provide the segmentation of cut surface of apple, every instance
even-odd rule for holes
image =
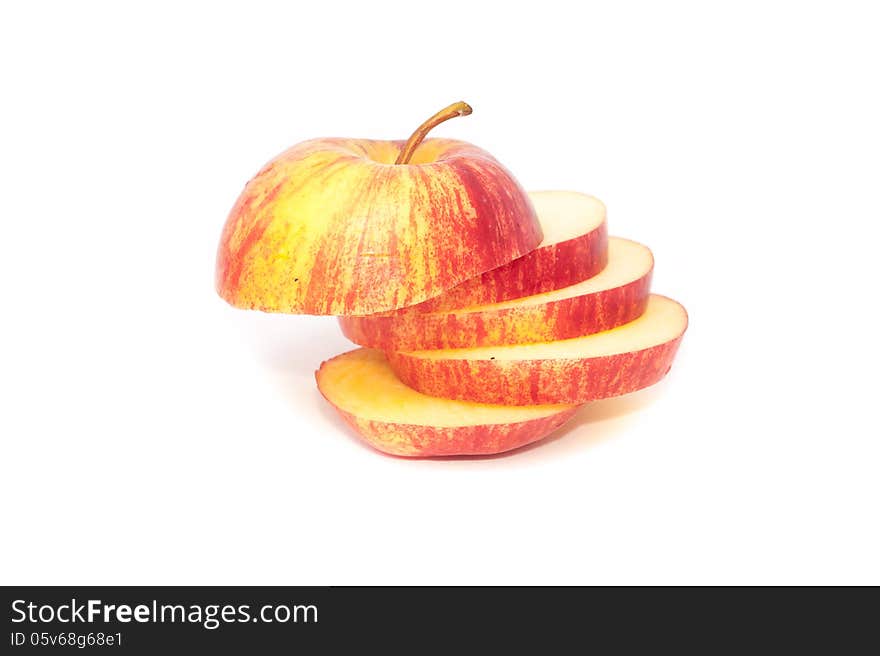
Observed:
[[[543,234],[543,240],[535,250],[500,267],[490,270],[422,303],[409,307],[406,311],[434,312],[498,302],[555,290],[569,286],[599,273],[606,265],[608,240],[605,206],[598,198],[572,191],[539,191],[528,194],[535,209]]]
[[[580,403],[633,392],[658,382],[669,370],[688,322],[686,310],[674,300],[658,295],[651,295],[644,313],[634,321],[608,331],[588,336],[536,344],[458,349],[389,352],[388,357],[393,370],[404,383],[423,393],[445,398],[514,405],[565,403]]]
[[[407,350],[461,348],[556,341],[604,331],[632,321],[643,313],[648,300],[653,262],[652,254],[646,246],[625,239],[610,238],[608,249],[608,264],[600,273],[576,284],[553,291],[498,303],[447,311],[420,312],[406,309],[382,315],[341,317],[340,322],[343,333],[352,341],[363,346],[388,350]]]
[[[377,449],[393,455],[415,457],[490,454],[508,451],[543,438],[560,426],[574,414],[578,405],[501,406],[436,398],[422,394],[406,386],[395,376],[382,352],[369,349],[358,349],[325,361],[315,375],[320,392],[336,409],[345,421],[359,433],[365,441]]]

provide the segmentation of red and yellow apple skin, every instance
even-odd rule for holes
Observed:
[[[517,405],[568,403],[583,403],[634,392],[659,382],[670,369],[680,342],[680,338],[671,342],[640,351],[586,360],[566,360],[521,361],[497,363],[489,361],[449,360],[431,361],[416,359],[403,352],[389,353],[388,357],[395,372],[404,383],[423,393],[448,398],[483,403]]]
[[[336,408],[341,417],[372,447],[387,454],[405,457],[430,457],[480,455],[493,455],[513,450],[545,438],[568,421],[577,412],[577,406],[543,418],[508,424],[498,424],[475,426],[441,427],[394,423],[363,419]]]
[[[428,313],[401,311],[387,314],[362,317],[343,317],[339,320],[343,335],[358,345],[386,350],[408,350],[464,348],[556,341],[595,333],[611,329],[634,320],[644,312],[650,291],[652,271],[648,269],[641,277],[624,285],[591,293],[534,304],[524,304],[497,309],[490,305],[476,311]]]
[[[451,311],[455,309],[504,301],[547,292],[569,286],[599,273],[607,265],[607,223],[603,222],[597,229],[572,239],[538,248],[511,262],[465,282],[440,295],[414,306],[412,310],[424,312]]]
[[[294,146],[267,164],[246,186],[231,211],[222,232],[216,264],[216,286],[220,296],[235,307],[273,312],[342,315],[382,312],[419,303],[526,254],[538,245],[543,237],[530,199],[510,173],[485,151],[462,141],[432,138],[421,143],[408,164],[393,164],[405,142],[329,138],[307,141]]]
[[[578,357],[575,347],[569,357],[548,357],[524,358],[501,356],[497,358],[488,355],[488,349],[480,349],[479,356],[467,357],[466,350],[442,352],[420,351],[386,353],[393,371],[403,383],[426,395],[489,404],[524,405],[539,404],[582,403],[625,394],[653,385],[664,377],[670,369],[687,324],[687,317],[684,313],[683,324],[679,319],[670,336],[646,348],[628,348],[594,357]],[[544,345],[523,345],[497,348],[506,350],[527,349]],[[594,335],[556,343],[562,345],[598,337]]]
[[[315,374],[320,392],[350,426],[369,444],[380,451],[397,456],[420,457],[495,454],[511,450],[543,438],[567,421],[578,410],[576,405],[553,405],[518,407],[481,404],[429,397],[406,386],[395,376],[381,350],[357,349],[326,360]]]

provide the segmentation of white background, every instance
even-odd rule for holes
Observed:
[[[694,583],[880,583],[877,267],[880,166],[880,22],[871,3],[580,3],[372,2],[355,3],[105,3],[4,3],[0,16],[1,324],[0,582],[41,584]],[[611,232],[650,244],[656,257],[655,289],[685,303],[692,323],[670,377],[653,389],[586,408],[571,425],[543,443],[501,458],[417,462],[385,457],[362,445],[317,394],[312,373],[322,360],[349,348],[332,318],[260,315],[227,307],[213,292],[214,255],[222,224],[242,186],[264,162],[289,145],[314,136],[404,138],[426,115],[459,98],[472,103],[475,114],[440,126],[435,134],[471,140],[497,155],[528,189],[567,188],[593,193],[607,202]]]

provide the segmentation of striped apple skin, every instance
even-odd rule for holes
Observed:
[[[216,287],[221,297],[236,307],[274,312],[341,315],[377,313],[416,304],[532,251],[543,237],[530,199],[510,173],[485,151],[462,141],[429,138],[419,146],[409,165],[391,165],[404,143],[349,139],[317,139],[298,144],[272,160],[248,183],[229,214],[221,236],[216,265]]]
[[[565,340],[536,344],[444,350],[392,351],[386,354],[392,371],[400,381],[425,395],[487,404],[536,405],[586,402],[629,393],[657,383],[669,371],[688,324],[688,316],[683,306],[672,299],[654,294],[650,296],[644,314],[632,322],[602,333]]]
[[[535,361],[447,360],[428,360],[415,357],[405,352],[392,352],[387,354],[393,370],[402,381],[421,393],[445,398],[493,404],[526,405],[565,403],[577,404],[630,393],[658,383],[669,371],[681,341],[681,336],[673,341],[643,350],[584,360],[570,359],[556,359]]]
[[[478,305],[500,302],[561,289],[598,274],[606,265],[608,257],[607,250],[608,235],[607,222],[603,223],[594,230],[569,240],[541,247],[505,265],[486,272],[412,308],[422,312],[446,311]]]
[[[464,313],[427,313],[403,312],[380,316],[342,317],[340,323],[343,334],[356,344],[386,350],[411,350],[476,347],[553,341],[586,335],[611,329],[634,320],[644,312],[650,291],[651,270],[646,275],[620,287],[539,304]]]
[[[334,406],[344,421],[352,427],[366,443],[378,450],[391,455],[407,457],[431,457],[498,454],[518,448],[545,438],[569,420],[577,410],[577,406],[546,417],[516,423],[473,426],[440,427],[410,424],[391,423],[359,418]]]

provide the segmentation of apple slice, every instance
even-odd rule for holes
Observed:
[[[379,450],[394,455],[415,457],[492,454],[508,451],[543,438],[560,426],[574,414],[578,405],[541,405],[518,407],[484,404],[435,398],[421,394],[403,384],[393,373],[382,351],[358,349],[325,361],[315,375],[320,392],[367,443]]]
[[[405,352],[389,352],[388,357],[392,368],[403,382],[423,393],[445,398],[514,405],[562,403],[580,403],[628,393],[656,383],[668,372],[688,322],[686,311],[680,304],[664,296],[651,295],[644,315],[629,323],[608,331],[584,337],[538,344],[446,350],[428,350]]]
[[[499,303],[451,311],[421,312],[406,309],[382,315],[340,317],[340,325],[345,336],[359,345],[386,350],[407,350],[473,347],[555,341],[604,331],[632,321],[643,313],[648,300],[653,262],[652,254],[647,247],[628,240],[612,238],[609,243],[609,263],[600,273],[577,284],[554,291]]]
[[[605,206],[600,200],[588,195],[571,191],[542,191],[528,193],[535,209],[544,237],[538,248],[508,263],[462,283],[440,295],[406,309],[427,312],[455,309],[498,302],[551,291],[572,285],[596,274],[605,267],[607,260],[607,227]]]

